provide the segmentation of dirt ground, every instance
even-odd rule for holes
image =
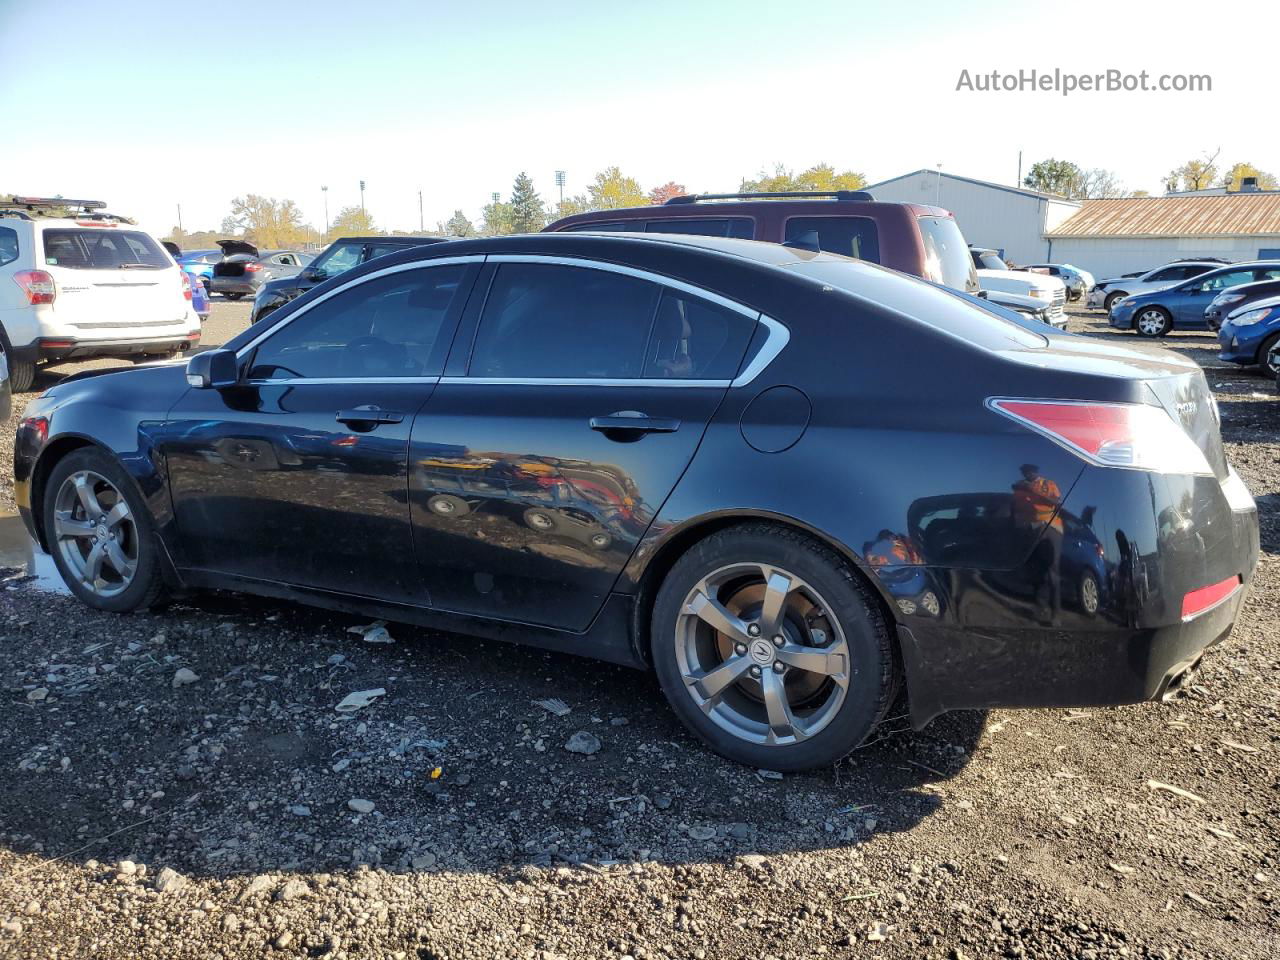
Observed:
[[[501,957],[770,958],[853,957],[1273,958],[1280,955],[1280,603],[1277,599],[1280,422],[1274,385],[1245,371],[1218,367],[1211,336],[1185,333],[1167,343],[1203,363],[1220,402],[1228,453],[1260,502],[1263,554],[1252,595],[1230,641],[1209,655],[1195,684],[1176,702],[1122,708],[950,714],[914,734],[899,717],[836,769],[783,777],[740,767],[706,752],[681,730],[649,677],[589,661],[394,625],[387,645],[348,632],[352,619],[266,601],[215,595],[149,615],[105,616],[30,583],[8,582],[0,595],[0,957],[395,957],[431,960]],[[216,301],[204,342],[219,343],[246,323],[247,305]],[[386,691],[354,716],[333,709],[351,691]],[[1075,312],[1070,329],[1109,337],[1100,315]],[[564,749],[579,730],[600,741],[592,754]],[[560,717],[534,702],[554,696],[570,708]]]

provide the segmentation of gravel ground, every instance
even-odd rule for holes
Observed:
[[[684,735],[649,678],[603,664],[390,624],[391,643],[372,643],[347,629],[353,620],[270,601],[213,596],[148,615],[111,617],[16,582],[0,594],[0,831],[0,957],[479,957],[871,957],[1272,958],[1280,954],[1280,761],[1280,612],[1276,601],[1280,427],[1272,385],[1242,371],[1211,369],[1230,455],[1261,503],[1264,553],[1252,596],[1230,642],[1210,655],[1198,680],[1179,701],[1109,710],[957,713],[913,734],[895,719],[866,747],[832,770],[783,778],[721,761]],[[205,342],[219,342],[245,322],[246,306],[216,302]],[[1184,334],[1168,344],[1214,366],[1211,338]],[[349,693],[378,688],[386,692],[352,715],[334,709]],[[1078,314],[1071,327],[1106,336],[1098,315]],[[563,717],[534,702],[557,697],[570,709]]]

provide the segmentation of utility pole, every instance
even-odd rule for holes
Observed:
[[[365,214],[365,202],[364,195],[366,183],[363,179],[359,181],[360,201],[362,214]]]
[[[425,232],[423,213],[423,193],[421,189],[419,189],[418,194],[420,224],[420,233]]]
[[[183,233],[182,215],[181,208],[181,204],[178,202],[177,207],[178,227],[179,233]]]
[[[559,198],[560,204],[562,207],[564,200],[564,188],[566,180],[566,171],[562,170],[555,170],[555,182],[559,190]]]
[[[327,193],[328,189],[327,185],[322,185],[321,188],[324,204],[324,229],[321,238],[321,242],[324,243],[329,229],[329,223],[327,203]]]
[[[1022,185],[1022,170],[1023,154],[1022,150],[1019,150],[1018,155],[1018,172],[1016,186],[1021,187]]]

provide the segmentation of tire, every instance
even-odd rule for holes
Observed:
[[[87,447],[73,451],[55,465],[45,484],[41,507],[46,537],[54,562],[71,592],[86,605],[100,610],[121,613],[152,607],[162,602],[165,589],[152,518],[134,483],[114,457],[98,447]],[[92,575],[95,551],[99,554],[93,586],[86,582],[86,575]],[[88,498],[77,492],[78,480],[88,489]],[[95,513],[102,516],[103,523],[93,523]],[[73,528],[81,532],[59,535]],[[122,501],[128,510],[119,509]]]
[[[31,360],[14,361],[10,356],[5,358],[10,361],[9,370],[10,388],[13,393],[29,392],[33,386],[36,374],[36,363]]]
[[[1172,329],[1173,323],[1172,318],[1167,310],[1161,307],[1144,307],[1139,309],[1133,318],[1133,329],[1141,336],[1152,338],[1164,337]]]
[[[1096,615],[1100,606],[1100,589],[1096,575],[1091,571],[1086,570],[1081,578],[1078,589],[1078,598],[1082,612],[1091,617]]]
[[[471,505],[465,500],[452,494],[437,494],[428,499],[427,504],[430,511],[435,515],[447,518],[456,518],[468,515],[471,511]]]
[[[1115,302],[1123,298],[1128,295],[1123,291],[1116,291],[1107,295],[1104,301],[1104,310],[1109,314],[1114,306]]]
[[[1280,333],[1269,336],[1260,346],[1257,357],[1259,366],[1263,375],[1276,379],[1280,384],[1280,366],[1273,366],[1269,359],[1272,350],[1280,344]]]
[[[856,748],[885,715],[897,688],[898,668],[888,622],[876,598],[847,561],[821,543],[797,531],[771,524],[753,523],[721,530],[696,544],[670,569],[656,595],[651,622],[651,650],[660,685],[677,715],[695,735],[720,755],[744,764],[778,771],[797,771],[830,765]],[[783,607],[778,646],[772,639],[764,610],[771,597]],[[780,575],[791,589],[767,589]]]

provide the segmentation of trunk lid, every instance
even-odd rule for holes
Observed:
[[[230,256],[240,254],[246,254],[252,257],[257,257],[259,252],[257,247],[253,244],[247,241],[239,239],[226,239],[217,241],[218,246],[222,249],[224,256]]]

